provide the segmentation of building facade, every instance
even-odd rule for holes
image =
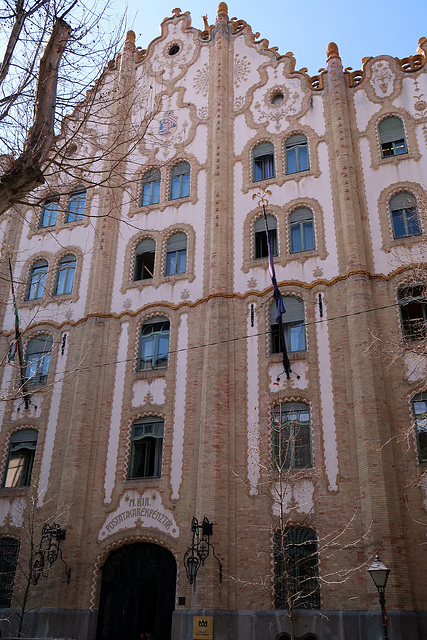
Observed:
[[[0,523],[2,634],[16,635],[15,612],[29,584],[23,627],[28,637],[64,637],[82,640],[130,640],[150,631],[157,640],[192,640],[194,620],[213,617],[213,638],[290,638],[339,640],[379,638],[382,631],[378,594],[366,570],[377,553],[391,570],[386,595],[390,635],[394,640],[427,637],[426,553],[427,453],[425,422],[427,390],[424,338],[427,308],[423,271],[427,218],[427,40],[421,38],[416,56],[366,58],[360,71],[343,70],[337,46],[328,45],[326,68],[313,78],[296,69],[292,54],[281,55],[241,20],[229,19],[227,5],[220,3],[215,24],[202,31],[192,28],[189,14],[176,9],[161,25],[161,35],[144,50],[134,48],[134,34],[129,32],[121,55],[109,64],[98,84],[64,124],[56,146],[66,150],[46,171],[46,183],[0,221],[3,245],[1,327],[2,366]],[[292,372],[284,375],[263,216],[265,204],[277,279],[285,306],[284,331]],[[6,254],[9,246],[22,339],[23,370],[7,357],[15,324]],[[214,545],[191,585],[184,560],[195,533]],[[69,585],[60,558],[49,569],[48,536],[40,549],[41,525],[54,523],[67,533],[52,538],[71,572]],[[212,523],[213,529],[192,528],[192,517]]]

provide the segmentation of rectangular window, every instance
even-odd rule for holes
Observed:
[[[144,418],[134,423],[132,429],[132,434],[130,460],[128,479],[136,478],[160,477],[161,473],[162,449],[164,430],[164,425],[163,420],[156,418]]]
[[[12,598],[15,575],[18,562],[19,550],[20,544],[18,540],[9,537],[0,538],[0,607],[5,608],[10,608]]]
[[[285,403],[276,407],[274,411],[272,427],[273,445],[273,458],[274,468],[279,471],[286,469],[300,469],[312,467],[311,441],[311,431],[309,407],[303,403]]]

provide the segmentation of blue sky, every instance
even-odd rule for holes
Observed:
[[[334,0],[322,3],[317,0],[306,0],[302,3],[297,1],[263,0],[259,2],[238,0],[233,0],[228,3],[229,16],[245,20],[250,24],[254,32],[259,31],[261,36],[268,39],[271,46],[277,46],[281,55],[291,50],[296,58],[296,68],[308,67],[310,75],[315,75],[320,67],[324,67],[326,62],[326,46],[331,41],[337,42],[344,67],[360,69],[362,57],[386,54],[401,58],[416,53],[418,38],[427,35],[427,2],[423,0],[417,3],[405,5],[397,0],[361,0],[357,3]],[[218,4],[216,0],[206,0],[202,3],[195,0],[157,0],[143,3],[139,0],[128,0],[129,28],[133,28],[137,36],[137,46],[146,47],[150,41],[159,35],[159,25],[164,18],[172,16],[172,9],[178,5],[182,11],[190,11],[194,28],[203,28],[202,14],[208,14],[209,25],[215,22]]]

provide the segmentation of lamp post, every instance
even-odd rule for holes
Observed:
[[[378,554],[377,554],[374,561],[368,569],[368,571],[379,593],[379,600],[382,613],[383,630],[384,640],[388,640],[388,628],[385,607],[385,589],[390,571],[380,559]]]

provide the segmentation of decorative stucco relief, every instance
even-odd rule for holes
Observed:
[[[268,79],[266,85],[255,90],[253,97],[253,117],[255,124],[265,124],[268,131],[272,133],[277,133],[287,128],[289,119],[302,113],[304,93],[301,86],[301,80],[298,78],[286,78],[283,73],[284,67],[281,68],[282,74],[278,73],[273,69],[267,69]]]
[[[165,22],[162,26],[162,38],[153,42],[153,46],[150,47],[147,59],[150,65],[150,71],[155,74],[162,73],[163,82],[166,83],[178,78],[187,67],[191,64],[200,45],[195,40],[195,32],[191,35],[187,30],[187,19],[176,21]]]
[[[391,70],[388,62],[384,60],[380,60],[372,65],[372,72],[371,83],[377,96],[380,97],[386,97],[392,95],[394,88],[394,75]]]
[[[296,482],[292,485],[288,483],[284,489],[278,482],[272,491],[273,501],[273,511],[274,515],[280,515],[281,508],[286,512],[293,512],[306,514],[310,513],[314,506],[314,486],[312,480],[306,478]]]
[[[104,540],[109,536],[123,530],[133,528],[138,526],[146,528],[155,528],[176,538],[179,536],[179,529],[174,518],[173,512],[165,508],[162,503],[161,495],[156,490],[146,490],[142,495],[136,491],[127,491],[123,496],[117,509],[108,515],[103,525],[98,534],[98,541]]]

